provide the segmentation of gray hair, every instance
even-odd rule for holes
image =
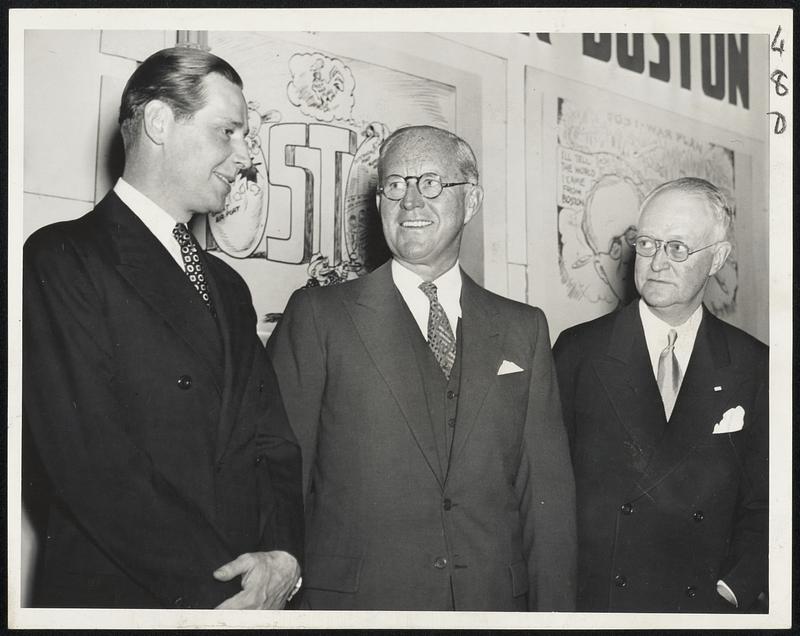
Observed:
[[[443,150],[449,150],[455,158],[457,167],[461,175],[448,175],[447,178],[462,178],[477,184],[479,179],[479,175],[476,158],[469,144],[461,138],[449,131],[432,126],[409,126],[397,129],[383,141],[380,147],[378,165],[378,174],[379,182],[383,177],[383,165],[385,157],[397,146],[401,145],[407,141],[428,142],[437,137]]]
[[[666,182],[658,186],[649,193],[642,202],[639,209],[640,215],[655,197],[665,192],[675,190],[691,195],[700,196],[708,203],[713,213],[715,224],[715,233],[720,241],[729,239],[732,220],[732,213],[725,196],[720,189],[708,181],[697,177],[684,177]]]

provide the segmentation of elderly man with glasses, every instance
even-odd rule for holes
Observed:
[[[570,441],[576,483],[579,545],[578,609],[587,611],[690,612],[762,611],[766,608],[768,488],[768,349],[763,343],[712,315],[701,303],[707,282],[723,265],[731,249],[729,236],[731,215],[722,193],[711,183],[698,178],[681,178],[661,185],[643,200],[637,233],[631,244],[636,251],[635,282],[641,298],[619,311],[562,332],[554,348],[565,421]]]
[[[426,125],[397,130],[383,142],[379,157],[377,202],[392,260],[367,276],[341,285],[299,290],[290,300],[282,320],[268,344],[290,420],[303,450],[307,525],[306,560],[301,606],[314,609],[550,611],[574,609],[576,548],[574,486],[545,318],[541,310],[497,296],[476,285],[458,266],[463,227],[478,213],[483,198],[475,157],[468,144],[449,132]]]

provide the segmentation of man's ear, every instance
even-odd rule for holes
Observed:
[[[465,196],[465,211],[464,226],[477,214],[481,207],[484,195],[483,188],[479,185],[472,185],[469,189]]]
[[[174,122],[174,114],[171,108],[164,102],[160,100],[152,100],[145,105],[143,115],[143,123],[144,131],[147,136],[154,144],[159,145],[163,144],[170,127]]]
[[[723,266],[729,255],[732,248],[731,243],[727,241],[721,241],[714,249],[714,254],[712,264],[708,276],[710,277],[716,274]]]

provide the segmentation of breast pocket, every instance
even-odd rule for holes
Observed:
[[[502,402],[515,409],[527,403],[530,384],[530,369],[496,376],[495,384],[495,388]]]

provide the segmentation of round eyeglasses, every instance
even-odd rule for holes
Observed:
[[[394,201],[400,200],[405,196],[408,185],[408,180],[415,180],[418,191],[422,196],[428,199],[433,199],[439,196],[444,188],[467,184],[476,185],[471,181],[453,182],[443,183],[441,177],[435,173],[426,173],[419,176],[410,176],[390,175],[385,180],[383,186],[377,188],[377,192]]]
[[[638,256],[647,257],[651,257],[655,255],[657,251],[663,247],[666,254],[669,259],[676,262],[682,262],[687,260],[690,255],[706,249],[713,246],[717,245],[719,241],[710,244],[703,247],[692,250],[683,242],[679,240],[673,240],[665,241],[645,235],[639,235],[632,240],[630,244]]]

